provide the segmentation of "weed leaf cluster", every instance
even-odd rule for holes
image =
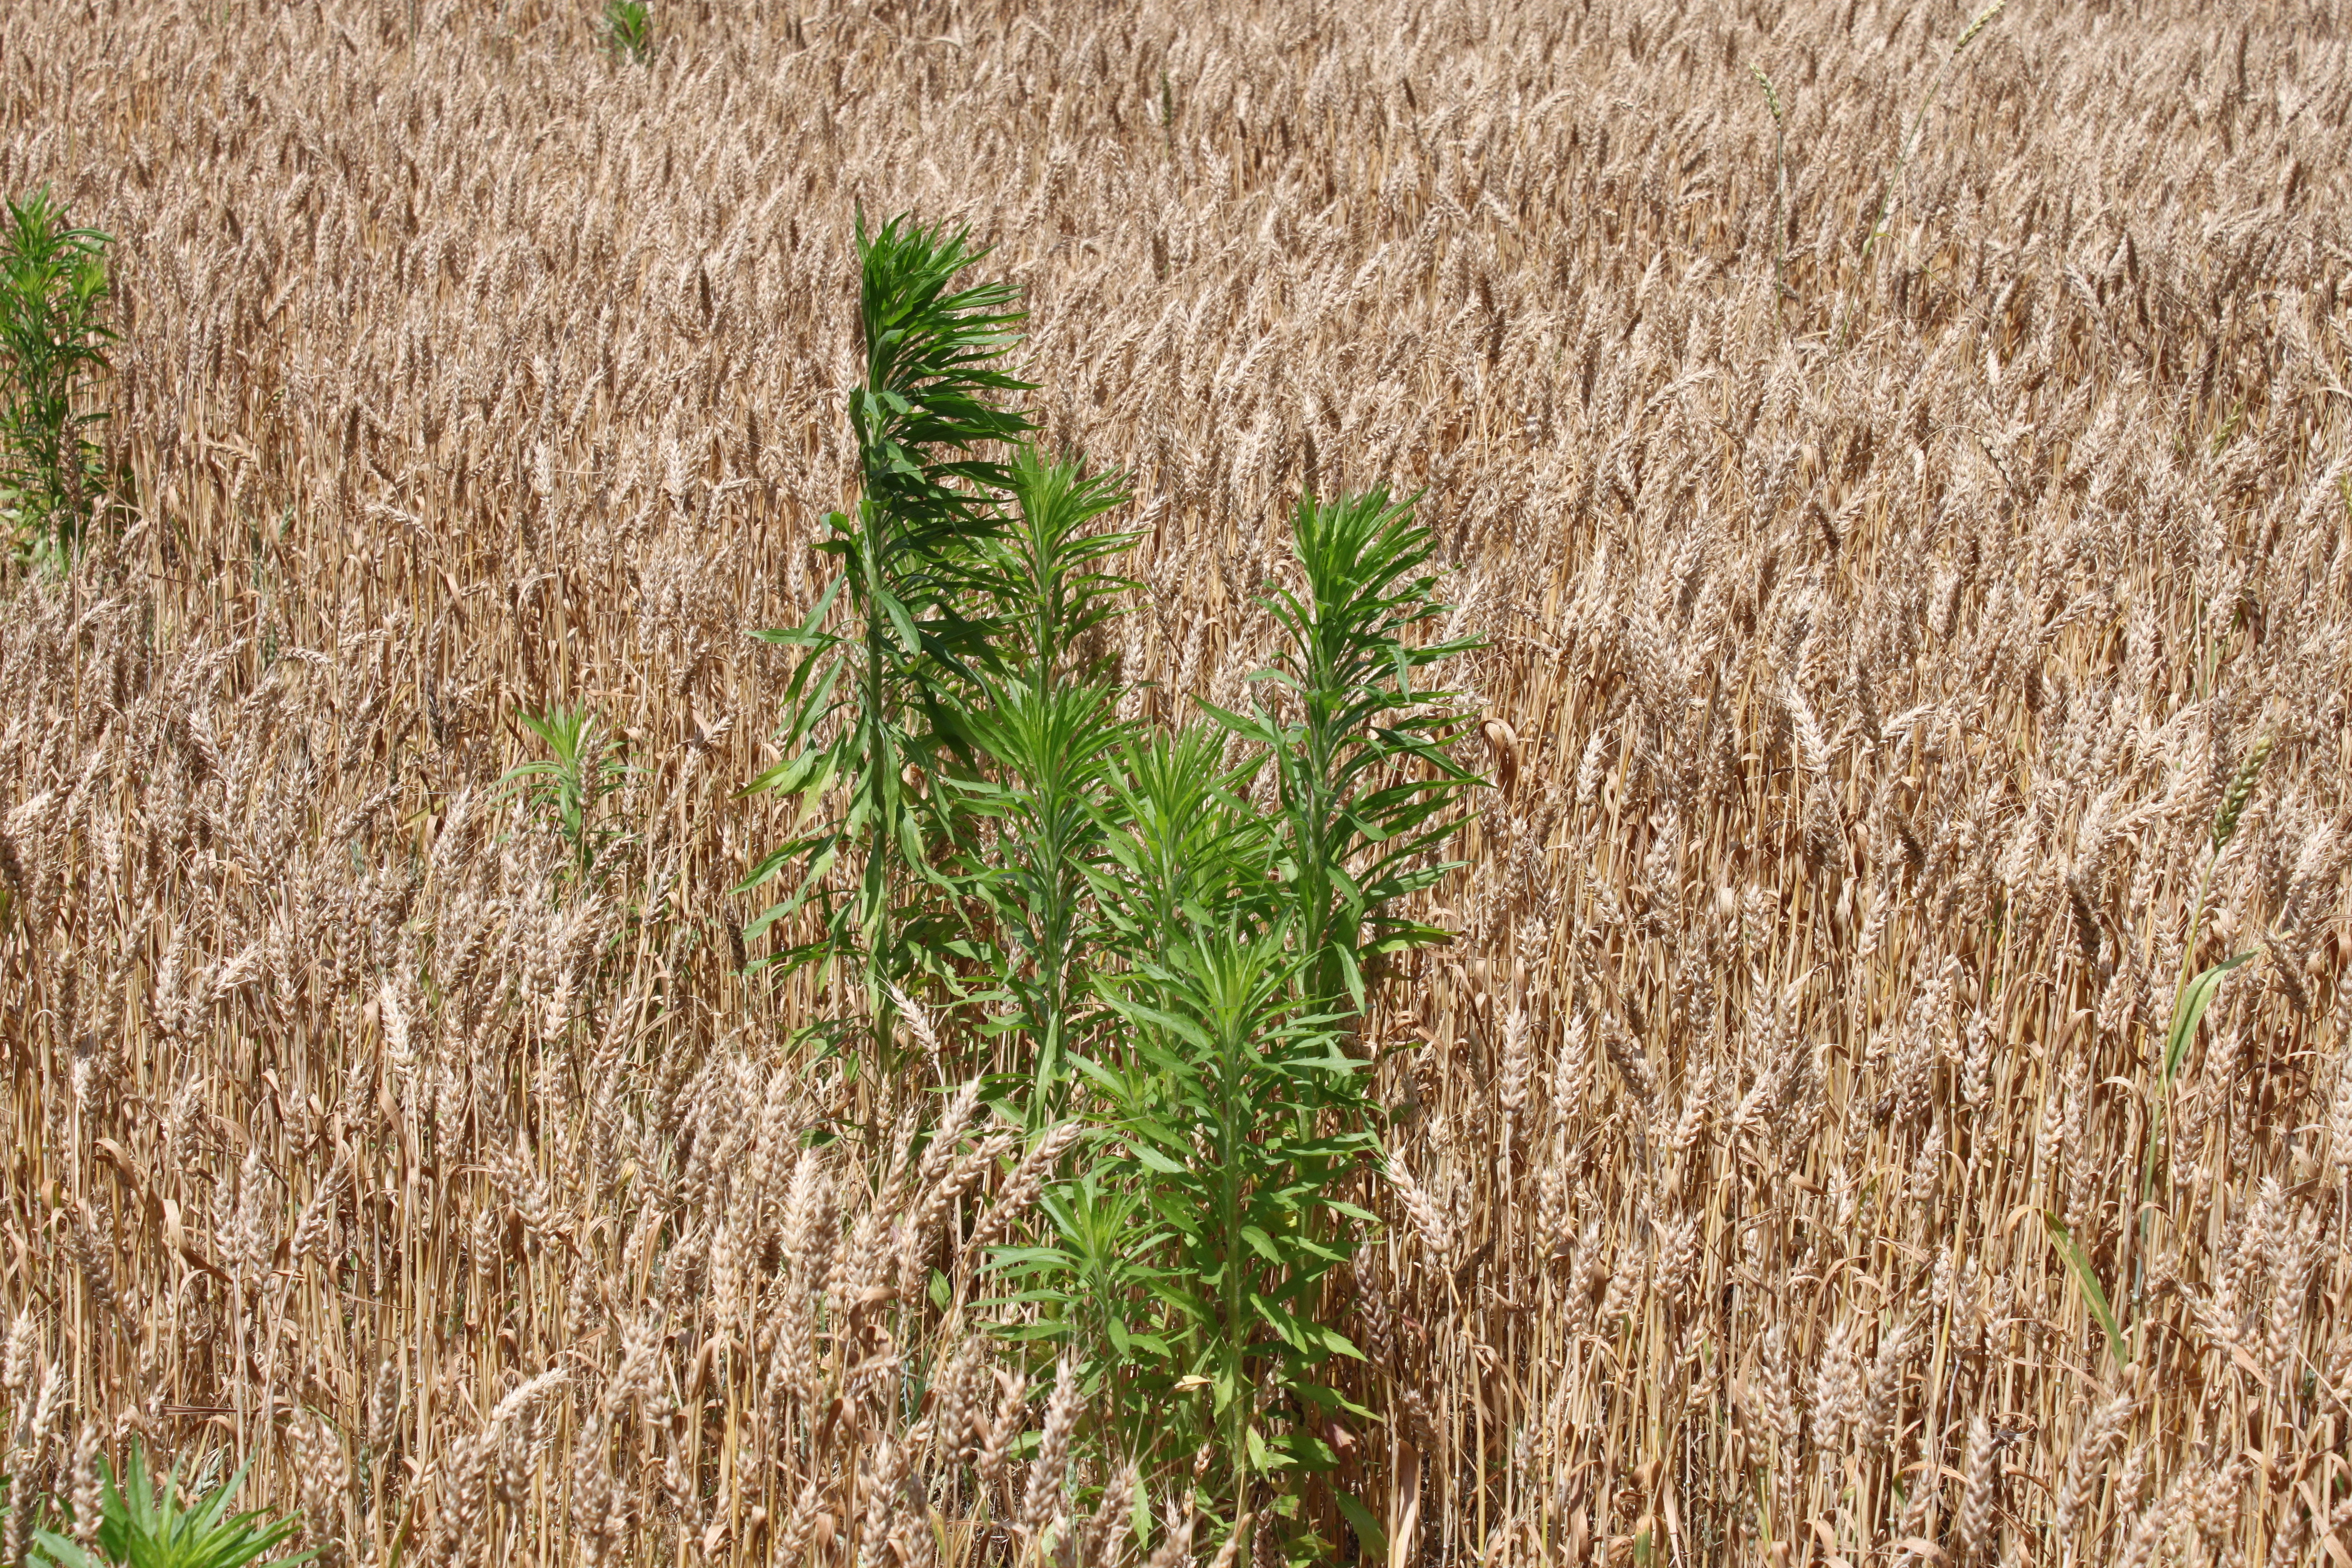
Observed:
[[[230,1504],[247,1476],[245,1467],[215,1487],[188,1497],[177,1468],[160,1479],[150,1477],[142,1448],[132,1442],[121,1478],[100,1458],[100,1512],[89,1543],[48,1530],[35,1532],[34,1542],[38,1557],[61,1568],[238,1568],[259,1562],[299,1528],[299,1519],[274,1519],[263,1511],[230,1512]],[[320,1554],[316,1549],[269,1560],[274,1568],[292,1568]]]

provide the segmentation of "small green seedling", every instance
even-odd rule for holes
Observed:
[[[632,63],[645,63],[654,53],[651,8],[646,0],[607,0],[600,18],[600,28],[615,57]]]
[[[599,718],[588,707],[556,705],[541,715],[518,713],[518,721],[543,742],[552,755],[512,768],[499,780],[507,795],[521,794],[531,810],[550,817],[556,831],[573,851],[579,874],[584,878],[620,836],[617,828],[596,820],[599,803],[618,787],[628,770],[614,742],[601,731]]]

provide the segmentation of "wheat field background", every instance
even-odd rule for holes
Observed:
[[[926,1311],[920,1282],[1021,1228],[1041,1170],[918,1161],[812,1130],[901,1118],[913,1089],[787,1049],[814,984],[744,974],[742,875],[784,824],[752,798],[787,665],[749,633],[799,618],[824,581],[814,530],[855,479],[841,393],[856,376],[853,208],[971,223],[1034,312],[1027,355],[1048,439],[1133,472],[1144,591],[1108,644],[1151,711],[1234,697],[1273,647],[1260,585],[1289,570],[1280,518],[1302,488],[1423,489],[1444,560],[1495,789],[1430,917],[1460,933],[1391,978],[1371,1030],[1399,1184],[1364,1184],[1389,1224],[1330,1311],[1371,1355],[1350,1387],[1384,1418],[1334,1437],[1395,1563],[2352,1563],[2352,990],[2345,891],[2352,673],[2352,15],[2336,5],[2011,4],[1958,58],[1867,256],[1901,140],[1970,16],[1937,2],[665,5],[650,64],[611,59],[584,10],[520,0],[22,4],[0,50],[0,188],[45,184],[118,242],[110,458],[133,481],[121,525],[64,580],[16,574],[0,591],[0,1046],[9,1078],[0,1215],[6,1471],[70,1494],[120,1443],[255,1455],[254,1486],[340,1563],[981,1563],[1013,1551],[997,1521],[1050,1512],[1021,1436],[1073,1414],[1003,1384],[982,1325]],[[632,738],[610,881],[559,898],[562,849],[494,787],[531,749],[513,716],[559,700],[592,702]],[[2158,1066],[2180,974],[2240,951],[2171,1090]],[[2184,953],[2221,796],[2263,737],[2274,744]],[[2116,1355],[2051,1225],[2074,1237],[2120,1322]],[[1065,1538],[1106,1563],[1139,1551],[1100,1521]],[[1787,111],[1782,180],[1754,67]]]

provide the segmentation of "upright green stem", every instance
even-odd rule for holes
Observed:
[[[1032,1098],[1032,1120],[1041,1124],[1059,1112],[1060,1103],[1055,1089],[1061,1076],[1066,1032],[1066,971],[1070,958],[1076,893],[1068,876],[1073,849],[1066,828],[1064,781],[1057,777],[1047,784],[1043,795],[1043,817],[1047,826],[1040,846],[1039,861],[1049,882],[1037,924],[1037,963],[1045,1037],[1038,1056],[1036,1093]]]
[[[2210,846],[2177,977],[2173,1015],[2160,1057],[2158,1096],[2151,1108],[2149,1140],[2143,1164],[2138,1256],[2135,1260],[2135,1295],[2144,1277],[2151,1215],[2156,1148],[2168,1109],[2172,1082],[2200,1019],[2221,976],[2250,956],[2242,953],[2203,973],[2195,970],[2196,952],[2204,913],[2221,858],[2231,842],[2276,739],[2275,731],[2264,732],[2245,753],[2223,794],[2210,832]]]
[[[1312,956],[1310,973],[1313,993],[1319,1002],[1336,999],[1343,989],[1334,952],[1331,864],[1334,855],[1325,781],[1329,777],[1332,747],[1328,716],[1314,711],[1320,704],[1310,700],[1306,766],[1300,788],[1304,832],[1300,847],[1301,906],[1307,921],[1302,950]]]
[[[1332,821],[1333,803],[1330,784],[1338,770],[1339,751],[1345,739],[1335,709],[1345,702],[1341,672],[1334,668],[1329,651],[1317,641],[1308,666],[1310,679],[1305,694],[1304,757],[1298,783],[1300,840],[1298,846],[1299,907],[1305,919],[1301,951],[1309,956],[1308,976],[1317,1002],[1336,1005],[1346,991],[1334,945],[1341,938],[1353,938],[1353,932],[1337,932],[1333,868],[1344,852]]]
[[[868,591],[866,610],[866,649],[863,721],[867,729],[867,755],[873,760],[866,779],[869,820],[865,873],[866,987],[877,1049],[887,1049],[893,1009],[886,983],[888,979],[890,860],[894,839],[887,808],[895,759],[890,744],[886,676],[887,647],[885,620],[872,595],[883,580],[883,563],[888,558],[887,539],[879,537],[889,525],[887,510],[865,498],[859,504],[865,519],[860,537]]]
[[[1238,1054],[1244,1045],[1235,1039],[1232,1022],[1221,1025],[1219,1140],[1220,1171],[1220,1218],[1223,1239],[1222,1289],[1223,1318],[1221,1349],[1225,1364],[1227,1442],[1236,1526],[1245,1510],[1247,1405],[1244,1394],[1243,1346],[1247,1330],[1243,1318],[1243,1267],[1249,1249],[1242,1232],[1241,1167],[1235,1135],[1241,1118]]]
[[[1030,681],[1033,697],[1043,700],[1049,690],[1059,653],[1057,632],[1061,608],[1057,584],[1049,584],[1038,598],[1034,616],[1034,657]]]

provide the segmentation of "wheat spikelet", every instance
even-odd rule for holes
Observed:
[[[1030,1540],[1040,1544],[1064,1508],[1066,1472],[1070,1455],[1070,1444],[1082,1406],[1075,1361],[1066,1355],[1059,1361],[1022,1509],[1021,1524]]]

